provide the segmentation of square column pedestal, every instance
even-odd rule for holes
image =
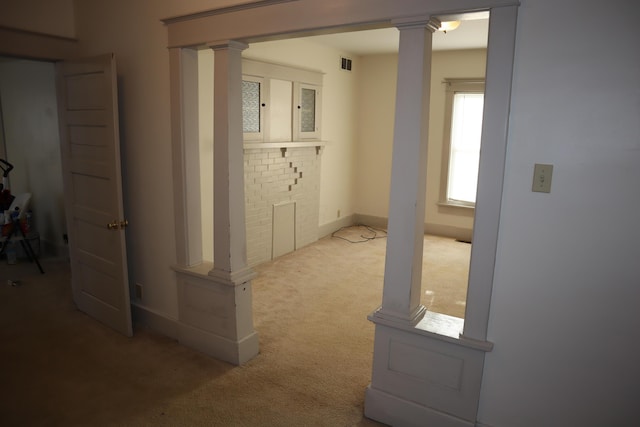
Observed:
[[[365,405],[365,416],[390,425],[407,426],[468,427],[475,426],[485,353],[491,350],[491,344],[484,342],[469,342],[458,338],[458,332],[464,327],[462,319],[436,313],[427,312],[423,320],[414,327],[383,321],[374,314],[369,317],[375,324],[375,338],[372,380],[366,392]],[[434,327],[442,329],[434,331]]]
[[[228,280],[211,276],[212,264],[204,263],[198,267],[186,268],[176,267],[179,314],[178,339],[180,343],[196,349],[214,357],[236,365],[241,365],[257,355],[259,351],[258,335],[253,328],[251,279],[256,275],[250,271],[245,277],[234,277],[234,283]]]

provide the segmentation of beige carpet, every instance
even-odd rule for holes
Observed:
[[[259,277],[253,282],[254,324],[260,336],[261,354],[242,367],[234,367],[184,347],[139,325],[132,340],[119,335],[75,310],[70,296],[68,263],[44,261],[45,275],[39,275],[35,266],[26,263],[7,267],[5,260],[0,260],[0,425],[103,426],[370,426],[381,425],[363,417],[364,391],[370,380],[373,342],[373,326],[365,317],[380,304],[384,264],[385,239],[380,239],[354,244],[338,239],[325,238],[317,243],[258,267]],[[424,300],[432,310],[460,316],[464,311],[469,245],[446,239],[425,237],[426,292]],[[344,231],[349,236],[368,235],[368,229]],[[22,280],[18,287],[7,286],[7,278]]]

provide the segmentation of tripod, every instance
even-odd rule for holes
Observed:
[[[41,274],[44,274],[44,271],[28,239],[20,225],[20,222],[18,218],[14,218],[12,222],[12,226],[8,234],[3,242],[0,242],[2,245],[0,249],[0,256],[6,251],[6,247],[14,236],[20,243],[23,249],[27,255],[30,262],[35,262],[37,265]],[[20,232],[20,235],[16,234]]]

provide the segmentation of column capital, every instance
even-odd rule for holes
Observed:
[[[426,15],[422,16],[414,16],[402,18],[399,18],[392,20],[392,25],[393,25],[400,30],[405,29],[424,28],[428,29],[432,33],[440,28],[441,22],[439,19]]]
[[[213,50],[223,50],[228,49],[239,50],[241,51],[246,49],[249,47],[246,43],[234,40],[221,40],[207,43],[207,46]]]

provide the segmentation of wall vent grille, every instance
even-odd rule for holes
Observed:
[[[341,69],[347,71],[351,71],[352,69],[352,60],[348,58],[344,57],[341,57]]]

